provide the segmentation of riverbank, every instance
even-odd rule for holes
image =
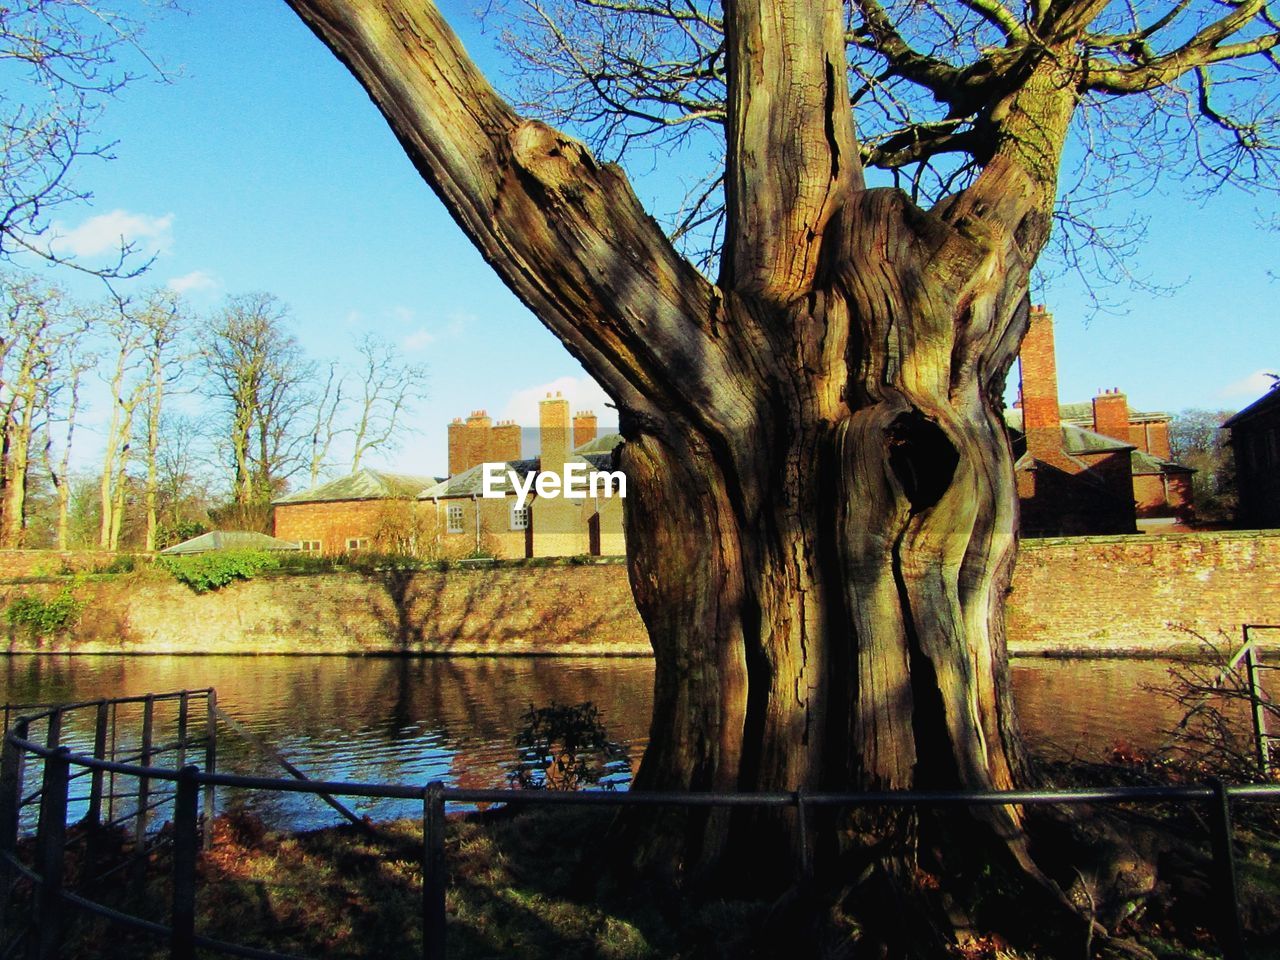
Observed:
[[[7,651],[101,654],[565,655],[648,656],[651,647],[631,597],[625,565],[588,564],[545,567],[452,568],[447,571],[387,571],[265,575],[199,595],[159,571],[0,581],[0,607],[29,595],[47,600],[68,589],[82,609],[68,627],[40,635],[27,626],[4,621]],[[1243,623],[1280,625],[1280,530],[1068,539],[1024,541],[1007,603],[1009,649],[1018,655],[1093,656],[1159,656],[1200,651],[1203,641],[1238,644]],[[49,569],[78,569],[73,558],[52,554]],[[1280,647],[1280,630],[1257,632],[1265,645]],[[18,561],[0,555],[0,570],[18,570]]]

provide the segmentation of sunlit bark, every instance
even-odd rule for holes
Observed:
[[[1000,75],[982,84],[904,48],[887,21],[877,33],[890,61],[939,85],[970,83],[987,117],[979,171],[966,187],[925,210],[898,189],[866,189],[848,102],[843,6],[792,1],[726,3],[726,230],[719,282],[711,284],[682,259],[639,205],[619,168],[598,163],[580,142],[518,115],[485,83],[435,9],[419,0],[290,0],[292,6],[360,79],[422,173],[495,270],[611,394],[618,404],[630,490],[626,520],[632,587],[656,654],[655,711],[649,749],[636,778],[637,789],[827,790],[860,787],[1008,788],[1028,782],[1009,690],[1002,608],[1015,554],[1016,503],[1011,457],[1000,411],[1004,380],[1026,326],[1030,269],[1049,237],[1061,151],[1082,89],[1079,38],[1099,4],[1048,4],[1034,52],[990,62]],[[737,820],[716,815],[651,835],[642,846],[649,859],[713,868],[731,845]],[[990,847],[1047,887],[1028,852],[1022,810],[990,807],[974,814]],[[1013,42],[1027,42],[1028,32],[997,3],[969,4]],[[751,833],[753,851],[794,849],[791,820]],[[809,836],[821,856],[836,846],[835,832]]]

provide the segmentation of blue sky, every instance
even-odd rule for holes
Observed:
[[[65,247],[86,254],[123,233],[158,256],[146,283],[171,283],[185,290],[195,308],[211,312],[227,293],[269,290],[292,307],[295,334],[315,359],[339,355],[360,332],[375,331],[400,344],[407,358],[430,365],[429,399],[418,408],[419,431],[400,451],[368,460],[370,465],[423,473],[444,472],[446,422],[482,407],[496,417],[533,421],[536,398],[554,388],[603,414],[603,397],[563,348],[499,282],[424,185],[365,94],[336,60],[279,0],[189,0],[187,12],[167,13],[149,27],[145,45],[174,75],[170,83],[139,82],[110,105],[99,129],[116,142],[115,161],[82,166],[78,181],[94,193],[93,205],[61,212]],[[1263,228],[1277,214],[1274,195],[1227,193],[1202,204],[1186,199],[1170,180],[1170,192],[1148,196],[1139,208],[1152,217],[1150,237],[1131,267],[1175,292],[1161,299],[1127,292],[1120,312],[1088,319],[1088,300],[1077,283],[1064,278],[1035,294],[1056,316],[1062,400],[1087,400],[1101,388],[1121,387],[1137,409],[1240,408],[1262,393],[1262,372],[1280,366],[1275,303],[1280,290],[1280,234]],[[441,5],[489,77],[501,83],[502,60],[468,0]],[[641,198],[672,175],[662,170],[637,184]]]

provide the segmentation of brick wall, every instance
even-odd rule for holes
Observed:
[[[75,588],[88,605],[76,634],[42,647],[110,652],[224,652],[364,653],[398,651],[444,653],[644,653],[649,646],[631,597],[624,564],[582,567],[462,569],[403,577],[348,574],[264,577],[201,596],[161,575],[95,580]],[[1198,649],[1194,634],[1237,642],[1244,622],[1280,624],[1280,532],[1207,533],[1024,541],[1008,607],[1009,645],[1015,653],[1154,654]],[[0,585],[0,607],[18,593],[56,593],[58,584]],[[30,649],[27,639],[10,633],[10,650]],[[1280,630],[1266,642],[1280,648]]]
[[[1236,643],[1244,622],[1280,624],[1280,532],[1247,531],[1023,541],[1008,607],[1008,628],[1011,646],[1027,651],[1066,650],[1090,652],[1154,651],[1173,644],[1194,648],[1198,642],[1189,630],[1216,641],[1221,631]]]
[[[68,551],[64,552],[45,550],[0,550],[0,579],[52,576],[67,572],[91,572],[109,565],[119,556],[111,551]]]
[[[346,553],[348,538],[369,538],[379,529],[380,520],[396,505],[394,501],[370,500],[366,501],[335,501],[276,505],[274,512],[274,537],[295,542],[306,540],[321,542],[320,552],[326,554]]]

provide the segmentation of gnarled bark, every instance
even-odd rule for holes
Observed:
[[[521,121],[482,80],[434,9],[418,0],[290,0],[291,4],[363,82],[421,171],[492,266],[614,397],[621,415],[630,495],[626,517],[632,587],[657,655],[653,736],[635,782],[636,789],[829,790],[920,787],[1010,788],[1027,779],[1010,694],[1001,609],[1014,558],[1016,503],[1010,450],[999,411],[1004,379],[1025,328],[1029,269],[1046,239],[1059,151],[1075,100],[1058,58],[1046,57],[1000,108],[1003,133],[974,186],[925,212],[896,190],[865,189],[848,110],[841,4],[730,2],[725,9],[729,70],[726,255],[718,284],[710,284],[680,258],[637,202],[620,170],[597,164],[583,146],[542,124]],[[652,837],[647,852],[691,867],[715,865],[731,843],[738,820],[716,815]],[[1024,870],[1035,876],[1017,808],[985,808],[975,814]],[[794,842],[785,817],[762,842],[782,851]],[[833,851],[835,833],[813,841]]]

